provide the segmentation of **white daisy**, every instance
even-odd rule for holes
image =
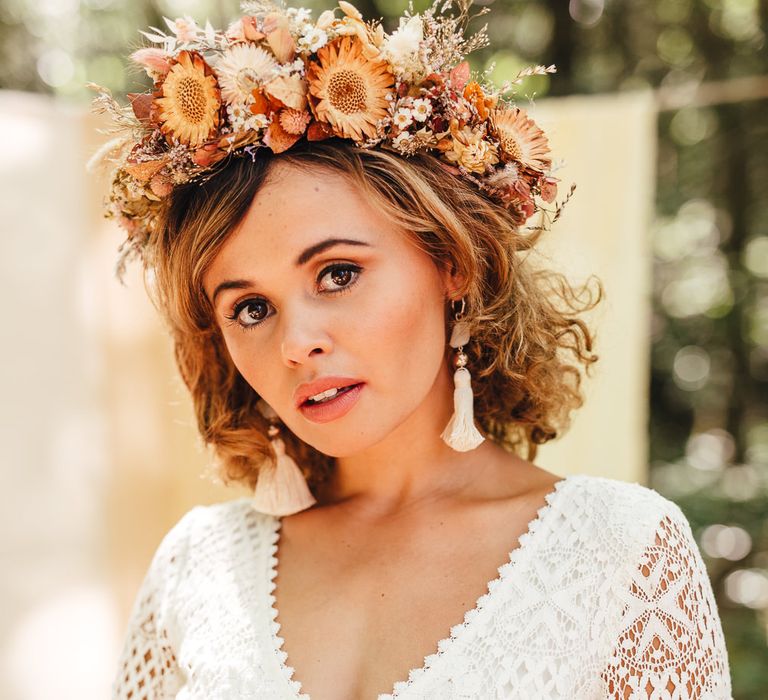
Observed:
[[[264,114],[258,113],[260,114],[253,114],[246,120],[245,124],[247,128],[255,130],[266,128],[269,124],[271,120]]]
[[[413,102],[412,114],[414,119],[420,122],[424,122],[432,112],[432,106],[429,100],[421,98],[417,98]]]
[[[295,8],[291,7],[286,9],[286,15],[297,23],[302,24],[310,21],[311,17],[311,10],[306,8]]]
[[[314,26],[310,15],[310,11],[302,8],[302,14],[295,14],[289,17],[289,29],[292,35],[299,36],[307,32],[310,28]]]
[[[392,141],[392,146],[397,149],[401,149],[408,143],[413,140],[413,135],[406,131],[403,131],[395,137]]]
[[[229,123],[233,132],[239,132],[246,129],[246,123],[252,115],[245,105],[241,104],[231,104],[226,107]]]
[[[216,62],[214,66],[222,96],[227,103],[249,103],[254,88],[269,81],[277,74],[279,66],[273,56],[264,49],[250,44],[237,44],[226,50]]]
[[[401,129],[405,129],[413,123],[413,115],[412,110],[405,108],[398,109],[393,118],[393,123]]]
[[[324,30],[310,25],[306,29],[297,42],[298,48],[311,52],[316,52],[328,42],[328,35]]]
[[[227,111],[230,123],[233,123],[237,121],[243,121],[249,117],[251,113],[246,107],[245,104],[237,103],[227,105]]]

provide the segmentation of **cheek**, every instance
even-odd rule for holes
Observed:
[[[264,365],[263,354],[255,350],[253,338],[249,338],[249,333],[238,330],[225,332],[225,345],[232,361],[238,371],[252,388],[259,393],[267,393],[265,385],[270,375],[269,368]],[[261,362],[257,359],[261,357]]]
[[[403,265],[386,277],[386,284],[374,291],[370,302],[362,306],[359,321],[355,324],[360,330],[355,334],[365,346],[360,355],[376,358],[376,365],[388,367],[387,380],[409,383],[408,387],[429,386],[444,356],[445,342],[444,312],[442,291],[436,279],[428,269]]]

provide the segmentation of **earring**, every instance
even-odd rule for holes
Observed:
[[[474,424],[473,407],[474,398],[471,386],[471,376],[467,367],[468,357],[463,350],[470,338],[469,325],[464,319],[465,301],[462,297],[461,302],[461,308],[457,313],[454,309],[454,324],[449,344],[457,351],[455,358],[456,370],[454,374],[454,413],[441,435],[442,439],[453,449],[459,451],[467,451],[478,447],[485,439]]]
[[[260,411],[270,422],[268,433],[275,456],[271,463],[267,462],[261,467],[252,499],[252,505],[258,511],[277,516],[289,515],[308,508],[316,502],[300,469],[296,463],[286,452],[284,442],[279,436],[278,416],[268,403],[261,398],[257,404]]]

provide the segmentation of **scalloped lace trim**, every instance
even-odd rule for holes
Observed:
[[[449,636],[438,641],[436,645],[437,651],[424,657],[422,666],[408,670],[407,680],[395,681],[392,693],[379,694],[377,700],[394,700],[407,690],[413,688],[414,684],[449,653],[474,620],[486,608],[495,591],[510,573],[524,549],[546,518],[555,500],[565,483],[575,477],[571,475],[563,478],[556,482],[553,489],[545,495],[545,503],[538,510],[536,515],[528,524],[526,530],[518,538],[516,547],[509,552],[507,561],[497,568],[498,576],[486,584],[486,592],[479,597],[472,608],[466,611],[462,621],[451,627]],[[301,680],[293,679],[295,670],[288,662],[284,646],[284,638],[279,634],[280,624],[276,619],[278,615],[275,594],[279,543],[282,521],[280,517],[273,517],[271,525],[269,554],[268,591],[268,600],[272,642],[278,658],[281,672],[299,700],[311,700],[310,696],[302,690]]]

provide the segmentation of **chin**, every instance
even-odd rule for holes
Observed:
[[[336,436],[329,430],[327,434],[320,437],[314,436],[300,437],[315,449],[329,457],[338,458],[349,457],[362,452],[379,442],[381,438],[373,438],[366,435],[362,435],[353,428],[345,428],[342,435]]]
[[[300,432],[294,432],[301,439],[318,451],[330,457],[337,458],[345,458],[363,452],[379,443],[389,435],[398,423],[392,423],[384,419],[383,415],[368,416],[362,415],[353,417],[349,416],[336,421],[320,424],[303,425]]]

